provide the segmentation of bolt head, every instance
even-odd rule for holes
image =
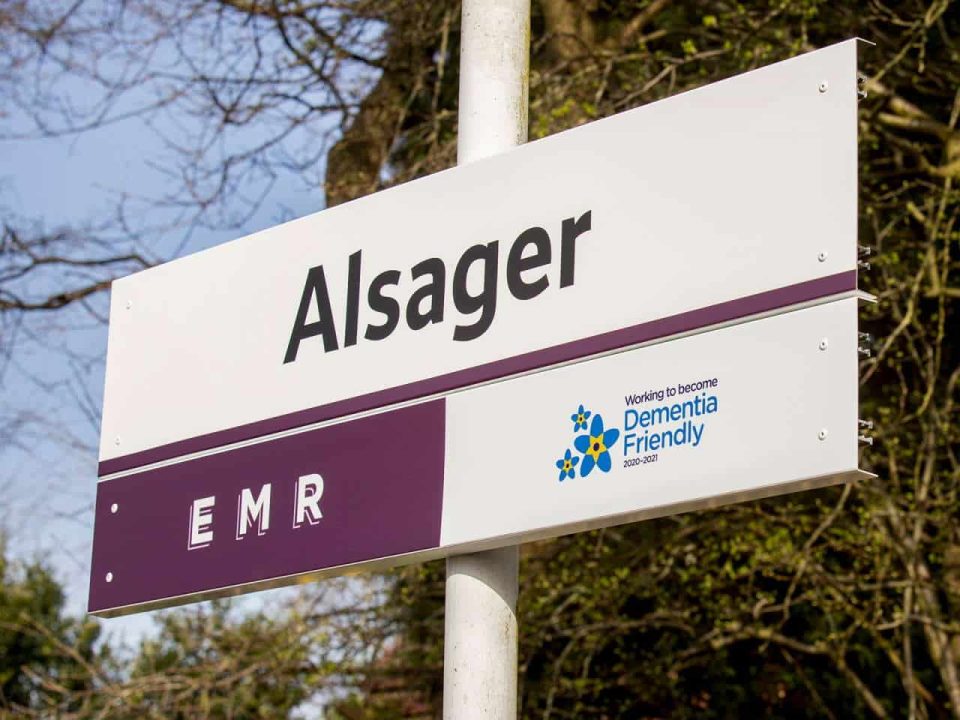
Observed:
[[[117,503],[113,503],[110,508],[110,512],[113,514],[117,513],[119,509],[119,505]]]
[[[121,444],[121,440],[119,436],[116,436],[114,442],[116,446],[119,446]]]
[[[825,79],[819,83],[818,87],[819,93],[823,93],[827,92],[828,88],[828,83]]]
[[[114,577],[112,572],[107,572],[105,576],[105,579],[107,583],[111,583],[113,581],[113,577]]]
[[[127,300],[125,306],[127,310],[131,309],[133,304],[132,301],[133,300]]]
[[[821,351],[825,351],[828,347],[828,339],[826,338],[822,338],[819,343],[819,348]]]
[[[828,434],[828,431],[825,427],[818,432],[818,438],[822,441],[826,439]]]
[[[828,255],[827,251],[823,250],[819,252],[817,257],[819,262],[825,262],[828,256]]]

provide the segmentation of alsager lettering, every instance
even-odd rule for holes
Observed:
[[[375,276],[367,287],[366,302],[370,310],[380,316],[364,328],[363,338],[372,341],[385,340],[397,328],[402,318],[411,330],[420,330],[428,325],[443,322],[445,315],[447,268],[442,258],[424,259],[409,270],[412,289],[402,312],[400,299],[390,291],[392,287],[400,290],[402,274],[399,270],[387,270]],[[344,347],[356,345],[359,336],[362,254],[359,250],[349,256],[346,283],[347,294],[341,336],[332,308],[323,264],[308,271],[283,363],[295,362],[302,341],[319,335],[326,353]],[[454,341],[470,341],[483,335],[492,324],[496,311],[499,256],[499,241],[467,247],[455,265],[450,293],[457,313],[473,318],[472,323],[458,322],[452,333]],[[552,263],[553,249],[549,233],[543,227],[535,226],[520,232],[507,253],[505,277],[509,291],[517,300],[529,300],[538,296],[550,286],[546,268]],[[561,222],[559,288],[575,284],[576,238],[591,229],[591,210],[576,218],[567,218]],[[309,323],[307,319],[315,307],[320,319]],[[476,289],[476,277],[479,272],[480,288]],[[471,276],[473,291],[467,287]]]

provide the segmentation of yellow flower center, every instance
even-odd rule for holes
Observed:
[[[603,441],[603,434],[590,438],[590,444],[586,452],[593,458],[596,463],[600,455],[607,451],[607,449]]]
[[[578,415],[578,424],[585,424],[585,419],[583,414],[582,413]]]
[[[570,460],[566,460],[564,461],[564,465],[563,467],[564,471],[569,471],[572,467],[571,461]]]

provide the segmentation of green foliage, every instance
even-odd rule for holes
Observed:
[[[273,620],[270,613],[231,618],[229,603],[219,602],[208,607],[163,614],[158,618],[159,632],[157,638],[145,640],[133,664],[123,704],[129,709],[147,716],[185,720],[192,718],[247,720],[285,717],[314,691],[307,682],[310,668],[307,638],[300,635],[303,627],[289,614]]]
[[[6,708],[44,708],[52,697],[62,690],[68,693],[81,692],[91,685],[86,667],[99,659],[95,646],[100,632],[97,624],[91,621],[80,621],[65,617],[63,613],[64,597],[62,588],[42,562],[17,563],[8,559],[4,546],[0,542],[0,713]]]

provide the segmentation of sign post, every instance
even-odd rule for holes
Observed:
[[[516,611],[518,588],[519,545],[511,545],[501,548],[447,558],[445,612],[443,717],[447,720],[465,720],[469,718],[513,719],[517,713],[518,634]],[[527,140],[530,7],[530,0],[464,0],[462,4],[458,139],[458,164],[466,164],[504,151]]]

